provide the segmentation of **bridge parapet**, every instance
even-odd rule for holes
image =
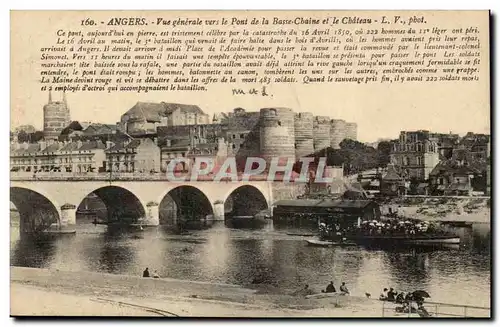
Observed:
[[[165,174],[157,173],[153,174],[147,173],[114,173],[111,175],[108,173],[39,173],[35,174],[22,172],[20,173],[11,173],[10,179],[14,181],[159,181],[182,182],[215,182],[215,175],[201,175],[192,180],[190,174],[177,175],[174,180],[170,178]],[[249,181],[267,181],[267,176],[263,175],[250,176]],[[222,178],[219,182],[229,182],[232,180],[228,178]],[[238,175],[238,180],[234,182],[237,182],[243,181],[243,175]]]

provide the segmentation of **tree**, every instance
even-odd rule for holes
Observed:
[[[29,135],[23,130],[22,130],[18,132],[18,136],[17,136],[19,144],[20,143],[30,142],[29,141]]]
[[[42,131],[35,131],[35,132],[30,134],[30,139],[32,143],[34,143],[38,142],[43,139],[44,135]]]
[[[392,150],[393,144],[391,141],[382,141],[378,144],[377,148],[378,156],[378,162],[380,166],[385,166],[390,163],[390,154]]]

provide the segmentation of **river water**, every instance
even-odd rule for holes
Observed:
[[[305,240],[312,237],[291,236],[286,234],[292,232],[306,232],[310,230],[287,227],[275,227],[271,221],[257,226],[228,227],[222,222],[215,222],[209,227],[180,234],[162,227],[132,231],[111,231],[101,224],[96,226],[80,218],[77,222],[77,234],[53,236],[38,240],[19,238],[19,228],[13,222],[11,228],[11,265],[77,271],[88,271],[118,274],[141,275],[145,266],[163,277],[245,285],[263,288],[270,292],[288,292],[301,288],[306,284],[318,292],[332,280],[337,288],[344,281],[354,295],[364,296],[366,291],[376,298],[385,286],[401,291],[425,290],[431,294],[432,301],[483,306],[490,306],[490,278],[491,254],[489,225],[476,225],[471,229],[461,228],[453,230],[462,238],[463,248],[430,251],[414,250],[378,250],[359,247],[333,248],[317,248],[307,246]]]

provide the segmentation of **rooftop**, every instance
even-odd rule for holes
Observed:
[[[179,108],[183,113],[187,113],[198,114],[203,115],[204,113],[201,108],[195,105],[191,105],[174,103],[170,103],[162,102],[158,103],[146,102],[138,102],[121,117],[128,116],[132,120],[141,120],[149,122],[161,122],[161,117],[165,117],[167,116]]]

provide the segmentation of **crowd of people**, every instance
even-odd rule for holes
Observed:
[[[395,312],[410,313],[417,313],[422,316],[430,316],[430,315],[423,305],[424,301],[424,297],[421,292],[416,291],[414,292],[396,292],[393,288],[387,289],[385,287],[379,297],[379,300],[393,302],[401,305],[395,308]],[[417,306],[416,309],[413,305],[414,302]]]
[[[348,234],[352,232],[353,229],[349,227],[344,227],[339,224],[328,224],[322,221],[319,225],[319,236],[321,240],[328,239],[330,240],[345,241]]]
[[[349,235],[362,233],[364,235],[376,236],[380,235],[381,236],[407,236],[439,233],[439,229],[435,223],[426,221],[399,220],[394,219],[385,221],[369,220],[361,222],[360,227],[350,226],[346,226],[332,222],[320,222],[319,227],[319,234],[321,241],[326,239],[331,240],[342,241],[349,237]]]

